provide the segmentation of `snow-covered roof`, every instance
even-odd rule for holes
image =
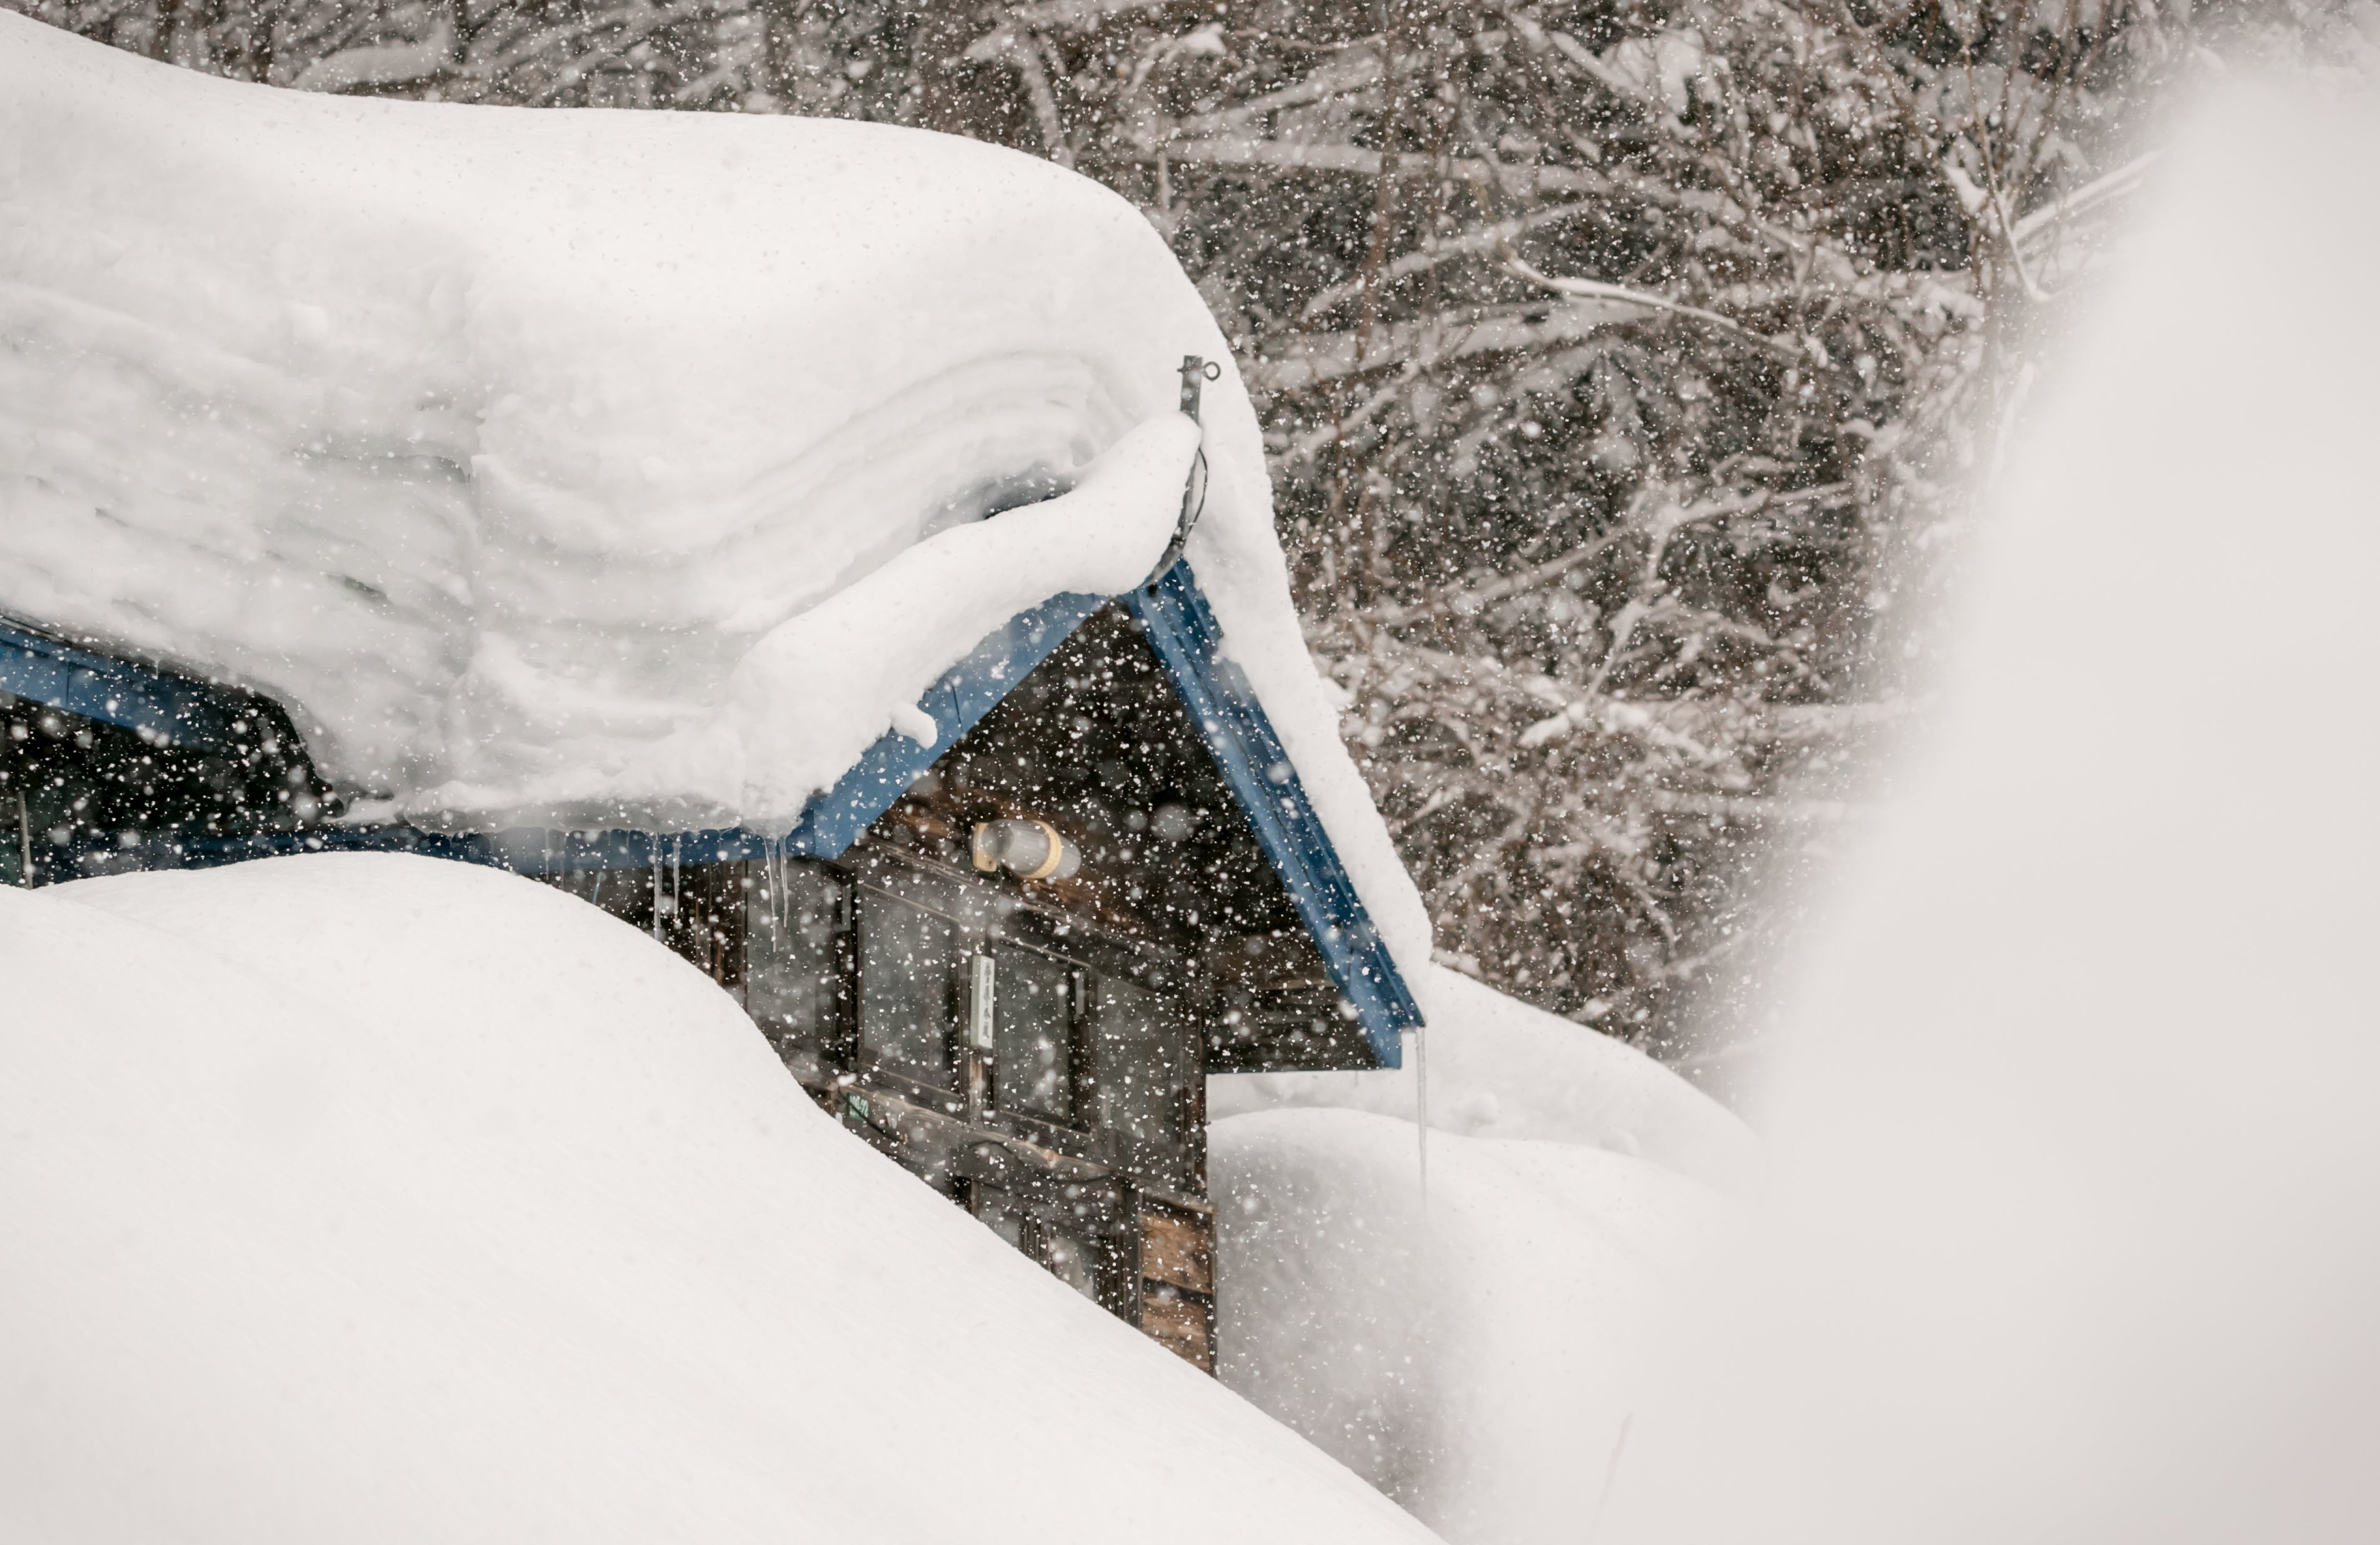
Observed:
[[[918,695],[1004,622],[1062,592],[1116,593],[1143,579],[1171,535],[1196,434],[1173,410],[1182,356],[1229,360],[1228,344],[1164,244],[1126,202],[1071,172],[982,143],[880,126],[772,117],[524,111],[322,98],[207,79],[0,14],[0,612],[263,692],[285,706],[330,779],[423,825],[785,828],[889,730],[925,730]],[[1228,365],[1204,401],[1209,491],[1187,555],[1222,630],[1391,953],[1411,966],[1427,956],[1428,923],[1338,735],[1290,604],[1254,409]],[[980,516],[1060,488],[1074,491],[990,523]]]

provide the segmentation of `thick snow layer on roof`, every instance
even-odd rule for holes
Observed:
[[[0,611],[265,690],[286,704],[334,780],[440,825],[784,826],[878,734],[916,724],[917,695],[1003,614],[1068,588],[1114,593],[1146,574],[1171,534],[1190,446],[1172,416],[1185,353],[1226,362],[1204,412],[1210,487],[1188,557],[1383,935],[1403,961],[1427,958],[1427,922],[1342,747],[1291,610],[1255,416],[1210,315],[1162,242],[1124,201],[1064,169],[978,142],[880,126],[772,117],[509,110],[324,98],[200,78],[0,12]],[[1082,483],[1035,516],[972,525],[989,511]]]
[[[820,1113],[728,998],[662,947],[559,892],[481,868],[369,853],[283,859],[203,873],[140,875],[0,896],[0,1536],[12,1540],[367,1541],[1109,1540],[1238,1541],[1424,1540],[1420,1527],[1304,1441],[1064,1286]]]
[[[1217,1117],[1278,1107],[1342,1107],[1410,1120],[1416,1110],[1417,1071],[1427,1080],[1424,1103],[1431,1129],[1457,1136],[1540,1141],[1593,1146],[1643,1158],[1732,1196],[1756,1194],[1764,1162],[1761,1141],[1742,1120],[1672,1071],[1632,1046],[1528,1005],[1433,962],[1408,977],[1427,1020],[1422,1052],[1408,1047],[1401,1069],[1387,1071],[1235,1075],[1209,1080],[1209,1109]]]

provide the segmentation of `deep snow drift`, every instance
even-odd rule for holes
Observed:
[[[1755,1194],[1766,1160],[1752,1130],[1670,1069],[1631,1046],[1432,963],[1412,974],[1411,984],[1427,1020],[1426,1046],[1407,1045],[1401,1069],[1360,1072],[1307,1072],[1237,1076],[1211,1080],[1208,1108],[1216,1117],[1276,1107],[1341,1107],[1412,1120],[1422,1104],[1433,1132],[1463,1137],[1531,1140],[1586,1145],[1641,1158],[1734,1197]]]
[[[783,827],[877,735],[916,723],[918,694],[1006,615],[1066,588],[1114,593],[1146,575],[1177,517],[1190,444],[1173,407],[1185,353],[1224,362],[1205,397],[1209,489],[1188,556],[1384,937],[1402,961],[1427,960],[1427,923],[1344,749],[1290,608],[1255,416],[1208,311],[1161,241],[1126,202],[1064,169],[975,141],[881,126],[774,117],[510,110],[326,98],[203,78],[0,12],[0,610],[261,688],[286,704],[334,781],[432,824]],[[977,517],[1081,482],[1085,488],[1031,519]]]
[[[1425,1539],[1421,1527],[1305,1442],[1060,1284],[819,1113],[730,1000],[662,947],[584,904],[532,883],[467,866],[392,855],[330,855],[0,893],[0,1536],[11,1540],[427,1541],[1112,1539],[1294,1541]]]
[[[2380,104],[2295,83],[2236,91],[2169,153],[2150,216],[2044,383],[1980,549],[1945,718],[1844,890],[1788,1017],[1781,1069],[1757,1117],[1774,1156],[1762,1244],[1715,1289],[1658,1401],[1639,1410],[1598,1542],[2032,1542],[2369,1541],[2380,1536],[2380,1018],[2371,987],[2380,836],[2371,810],[2380,742],[2374,591],[2380,558],[2369,454],[2379,416]]]
[[[1339,1457],[1456,1545],[1548,1545],[1577,1539],[1597,1507],[1633,1410],[1650,1393],[1660,1327],[1673,1301],[1736,1237],[1742,1209],[1718,1193],[1653,1163],[1585,1143],[1433,1135],[1425,1207],[1412,1123],[1356,1110],[1294,1108],[1237,1116],[1214,1127],[1209,1157],[1219,1216],[1219,1334],[1223,1381]]]
[[[1226,1382],[1347,1463],[1457,1545],[1537,1545],[1578,1540],[1601,1500],[1610,1463],[1648,1386],[1669,1306],[1733,1239],[1761,1176],[1761,1145],[1739,1120],[1678,1076],[1630,1048],[1433,965],[1415,984],[1427,1016],[1428,1191],[1424,1206],[1411,1052],[1398,1073],[1234,1076],[1209,1080],[1211,1184],[1218,1207],[1220,1373]]]

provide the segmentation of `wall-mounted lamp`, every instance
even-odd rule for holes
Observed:
[[[1006,819],[976,824],[971,847],[974,868],[988,874],[1004,869],[1023,879],[1038,881],[1068,878],[1079,869],[1081,859],[1078,849],[1047,823],[1036,820]]]

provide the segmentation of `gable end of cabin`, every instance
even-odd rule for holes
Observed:
[[[666,944],[737,999],[808,1094],[826,1112],[1075,1288],[1203,1369],[1214,1370],[1213,1213],[1206,1181],[1204,1079],[1211,1072],[1391,1067],[1416,1010],[1253,693],[1219,650],[1219,630],[1185,563],[1122,598],[1060,596],[988,639],[921,700],[938,730],[933,745],[887,734],[786,833],[518,830],[467,835],[347,823],[282,710],[265,698],[103,654],[15,624],[0,625],[0,809],[14,824],[0,878],[29,885],[136,868],[199,866],[312,850],[402,851],[499,866],[560,887]]]

